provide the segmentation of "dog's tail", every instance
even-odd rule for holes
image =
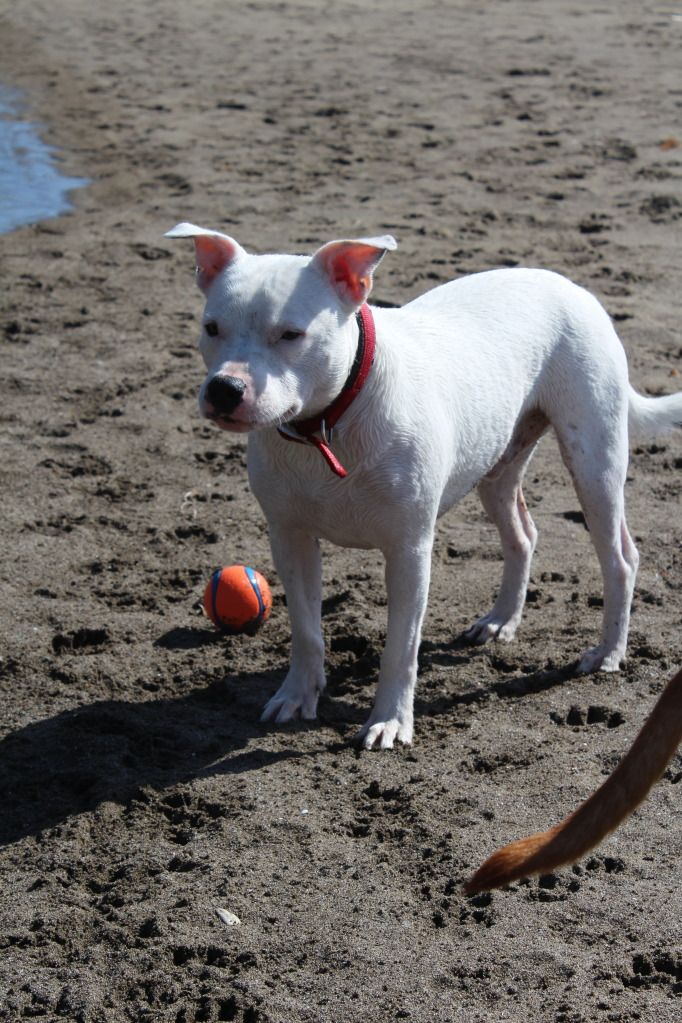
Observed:
[[[514,842],[498,850],[482,865],[465,886],[465,893],[469,895],[501,886],[528,875],[546,872],[575,861],[596,845],[628,816],[645,797],[664,770],[682,739],[682,669],[667,685],[628,753],[605,783],[572,814],[552,829]]]
[[[629,402],[629,430],[631,437],[644,439],[652,438],[670,431],[676,427],[682,427],[682,392],[658,397],[649,397],[638,394],[634,389],[630,387]]]

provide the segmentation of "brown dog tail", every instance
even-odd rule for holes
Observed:
[[[545,873],[579,859],[619,825],[640,803],[663,772],[682,739],[682,669],[667,685],[628,753],[605,783],[573,813],[553,828],[512,843],[498,850],[482,865],[465,886],[465,893],[469,895],[501,886],[531,874]]]

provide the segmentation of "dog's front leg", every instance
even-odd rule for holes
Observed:
[[[281,528],[270,523],[270,537],[274,563],[285,590],[291,627],[291,657],[289,671],[284,682],[264,708],[261,720],[283,723],[299,717],[309,720],[316,717],[318,699],[325,686],[324,659],[324,643],[321,626],[321,561],[318,540],[306,534],[287,528]]]
[[[379,680],[374,706],[370,717],[358,734],[357,739],[365,748],[391,748],[395,740],[408,744],[413,740],[413,703],[417,672],[417,661],[422,625],[427,603],[430,576],[432,537],[427,544],[411,547],[407,546],[385,552],[386,564],[385,572],[388,601],[388,617],[387,638],[381,661]]]

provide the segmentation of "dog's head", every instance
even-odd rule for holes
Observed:
[[[354,314],[370,294],[373,272],[386,251],[397,247],[393,237],[328,242],[311,257],[249,254],[229,236],[182,222],[166,234],[172,238],[192,237],[195,244],[197,282],[206,299],[199,346],[208,372],[199,394],[200,413],[227,430],[239,432],[286,423],[322,411],[342,388],[355,356]]]

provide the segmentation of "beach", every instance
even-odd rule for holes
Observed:
[[[276,727],[258,719],[288,668],[289,628],[283,589],[273,568],[265,520],[247,483],[245,437],[226,434],[199,417],[201,295],[195,286],[193,246],[162,236],[180,220],[228,233],[250,252],[311,253],[330,239],[394,235],[399,244],[377,270],[372,300],[398,306],[448,279],[497,267],[534,266],[559,271],[597,295],[616,324],[637,390],[652,396],[682,390],[682,338],[679,327],[682,202],[681,14],[649,1],[593,6],[574,0],[355,4],[153,0],[146,4],[39,0],[29,5],[0,3],[3,85],[22,91],[28,115],[59,151],[64,173],[91,180],[72,195],[73,212],[0,235],[2,386],[0,564],[1,790],[0,1022],[32,1018],[97,1023],[352,1023],[367,1019],[421,1023],[631,1023],[674,1023],[682,1017],[682,760],[678,753],[643,807],[578,865],[469,899],[461,885],[497,846],[556,823],[600,785],[626,751],[682,657],[682,433],[633,446],[626,490],[627,521],[641,555],[626,662],[621,672],[576,676],[577,657],[597,642],[601,621],[602,577],[573,486],[552,435],[542,438],[523,489],[539,533],[524,619],[514,643],[469,648],[460,636],[493,602],[503,569],[498,536],[473,493],[439,521],[421,650],[413,746],[360,755],[352,742],[372,703],[387,623],[381,554],[322,545],[328,681],[316,721]],[[221,637],[201,613],[202,591],[216,566],[251,564],[271,581],[274,610],[257,636]]]

